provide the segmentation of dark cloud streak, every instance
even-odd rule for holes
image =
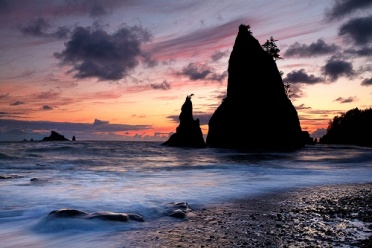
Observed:
[[[43,110],[50,111],[48,110],[53,110],[53,107],[52,107],[48,105],[43,105],[41,109]]]
[[[336,101],[342,103],[348,103],[355,102],[357,100],[356,97],[347,97],[349,98],[338,97],[338,98],[333,101]]]
[[[314,84],[324,82],[324,79],[321,77],[317,77],[313,75],[314,74],[308,75],[305,70],[306,69],[301,69],[299,70],[295,70],[287,74],[286,78],[283,79],[283,81],[288,81],[288,82],[296,84],[297,83],[310,84]]]
[[[369,16],[351,19],[342,25],[339,30],[339,35],[341,36],[345,36],[351,39],[355,44],[359,45],[363,45],[367,44],[372,41],[372,15]]]
[[[16,106],[26,104],[24,102],[20,101],[16,101],[16,102],[9,104],[12,106]]]
[[[47,37],[51,38],[64,39],[68,37],[70,33],[70,29],[67,27],[61,26],[63,27],[58,27],[56,31],[49,31],[52,27],[52,25],[48,21],[41,17],[37,17],[39,18],[33,19],[27,24],[20,27],[20,30],[22,34],[27,36],[42,37]]]
[[[227,50],[225,51],[217,51],[211,55],[211,60],[214,62],[216,62],[223,58],[228,56],[229,55],[229,51]]]
[[[149,125],[139,125],[117,124],[111,124],[105,121],[95,120],[96,124],[86,123],[61,122],[41,121],[25,121],[6,119],[0,119],[0,129],[6,130],[11,129],[36,130],[56,130],[73,132],[90,131],[113,132],[126,131],[130,131],[145,130],[153,128]],[[0,114],[1,117],[1,111]]]
[[[372,76],[371,78],[367,78],[362,81],[361,84],[361,85],[368,86],[372,85]]]
[[[311,45],[301,44],[297,42],[289,46],[285,53],[284,52],[284,56],[289,57],[312,57],[324,55],[334,53],[338,50],[339,50],[339,47],[333,44],[332,45],[328,45],[323,39],[318,39],[317,41],[310,44]]]
[[[151,88],[157,90],[167,90],[171,89],[171,86],[165,79],[162,83],[158,83],[150,84]]]
[[[368,0],[335,0],[333,5],[331,9],[326,12],[326,16],[328,20],[338,19],[351,14],[357,10],[368,9],[368,6],[372,6],[372,1]]]
[[[51,26],[44,18],[40,17],[39,18],[31,20],[27,25],[21,27],[20,30],[22,34],[32,36],[43,37],[47,36],[47,33],[46,32]]]
[[[191,63],[186,66],[179,72],[175,74],[180,75],[186,76],[191,80],[195,81],[198,80],[204,80],[221,82],[226,78],[227,74],[228,73],[224,72],[221,74],[216,74],[214,68],[213,68],[205,64],[193,63]]]
[[[353,48],[347,49],[343,52],[354,55],[361,57],[367,57],[372,55],[372,47],[363,47],[359,49]]]

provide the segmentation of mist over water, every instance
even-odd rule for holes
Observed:
[[[102,237],[111,233],[136,228],[145,228],[158,221],[177,221],[165,216],[164,209],[166,203],[183,201],[187,202],[194,208],[206,207],[210,204],[282,190],[306,186],[343,183],[360,183],[372,181],[372,149],[353,146],[327,146],[323,145],[311,146],[291,153],[279,152],[242,152],[224,149],[192,149],[163,147],[159,143],[143,142],[34,142],[0,143],[0,216],[0,247],[44,246],[97,247],[104,245],[108,247],[115,246],[115,242]],[[143,215],[146,223],[118,223],[99,220],[63,219],[56,220],[47,217],[49,212],[62,208],[70,208],[90,212],[108,211],[115,212],[133,212]]]

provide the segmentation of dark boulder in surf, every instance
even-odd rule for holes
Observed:
[[[181,112],[179,116],[180,123],[176,130],[176,133],[172,134],[170,138],[162,144],[165,145],[175,147],[184,147],[201,148],[205,148],[205,144],[202,132],[200,126],[199,119],[193,120],[193,109],[191,99],[191,95],[186,97],[184,104],[182,105]]]
[[[47,137],[45,137],[41,140],[44,141],[70,141],[67,139],[62,135],[54,131],[51,131],[51,135]]]
[[[48,216],[52,216],[60,218],[68,218],[81,217],[85,217],[89,215],[88,213],[83,211],[72,209],[59,209],[61,210],[57,210],[51,211],[48,215]]]
[[[167,215],[171,217],[182,219],[186,218],[188,213],[189,213],[192,211],[188,203],[186,202],[171,202],[167,204],[166,209],[167,207],[166,214]]]
[[[49,213],[48,216],[52,217],[61,218],[71,218],[92,219],[97,219],[107,221],[111,221],[126,222],[131,221],[144,222],[144,218],[141,215],[133,213],[122,213],[106,212],[102,212],[88,213],[80,210],[70,209],[61,209],[59,210],[55,210]]]
[[[249,30],[249,26],[241,25],[229,60],[228,73],[229,73],[227,91],[227,95],[221,104],[214,113],[209,122],[209,129],[206,142],[207,146],[212,147],[247,149],[294,149],[304,147],[304,142],[297,112],[286,94],[283,82],[275,61],[271,55],[264,50],[256,39],[254,38]]]

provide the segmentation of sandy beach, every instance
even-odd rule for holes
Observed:
[[[193,210],[186,219],[171,223],[167,222],[159,222],[155,225],[150,224],[147,228],[125,232],[121,237],[121,247],[372,247],[372,184],[354,184],[346,185],[320,186],[261,196],[238,201],[219,204],[211,207]]]

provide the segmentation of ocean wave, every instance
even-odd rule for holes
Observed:
[[[0,159],[9,160],[13,160],[19,158],[16,156],[12,156],[7,154],[1,153],[0,154]]]

